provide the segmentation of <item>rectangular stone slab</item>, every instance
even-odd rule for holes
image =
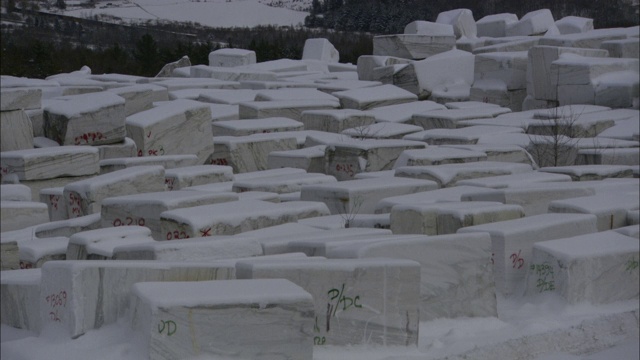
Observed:
[[[239,137],[233,137],[227,136],[214,138],[215,147],[215,151],[211,156],[208,163],[215,165],[224,165],[233,167],[234,173],[244,173],[264,170],[268,169],[267,162],[268,154],[273,151],[293,150],[298,148],[297,139],[293,136],[286,133],[276,133],[274,134],[257,134]]]
[[[310,294],[291,282],[283,279],[207,281],[195,283],[181,282],[163,283],[151,282],[135,284],[132,289],[133,297],[131,324],[133,329],[142,335],[144,350],[150,359],[164,359],[189,358],[203,353],[226,356],[231,352],[241,358],[263,360],[278,358],[308,360],[313,359],[313,301]]]
[[[417,60],[426,58],[435,54],[447,51],[455,48],[455,41],[456,39],[454,35],[448,35],[432,36],[420,34],[397,34],[391,35],[374,36],[373,41],[373,55],[388,56]]]
[[[201,165],[197,166],[191,166],[168,169],[165,170],[165,184],[169,191],[182,189],[187,187],[220,182],[231,181],[233,180],[233,170],[230,166],[208,165]]]
[[[532,296],[540,293],[549,292],[559,294],[571,304],[587,302],[593,304],[604,304],[633,299],[637,299],[639,291],[639,248],[637,239],[611,231],[605,231],[597,233],[541,242],[534,244],[531,264],[528,268],[526,288],[526,296]]]
[[[339,98],[341,106],[346,109],[366,110],[378,107],[412,102],[418,100],[417,95],[393,85],[387,84],[378,86],[361,88],[336,92],[332,93],[335,97]]]
[[[126,313],[130,306],[131,294],[131,287],[134,283],[148,281],[194,281],[228,279],[231,270],[227,264],[223,266],[213,263],[179,263],[131,261],[121,261],[69,260],[67,261],[51,261],[44,264],[42,270],[40,305],[40,314],[43,325],[54,323],[62,325],[61,329],[65,335],[75,338],[90,330],[115,322]]]
[[[102,200],[106,198],[121,195],[151,192],[164,191],[164,168],[160,166],[137,166],[131,168],[120,170],[79,181],[67,184],[64,188],[64,197],[67,202],[69,218],[75,218],[99,212]]]
[[[41,269],[19,269],[21,270],[4,271],[0,271],[0,318],[3,324],[16,328],[29,330],[38,333],[41,327],[41,322],[39,310],[40,293]]]
[[[3,175],[16,174],[20,180],[43,180],[66,176],[72,176],[95,175],[99,174],[99,155],[97,149],[89,146],[59,146],[61,147],[31,149],[27,150],[3,151],[0,155],[0,169]]]
[[[14,110],[10,111],[4,111],[0,112],[0,150],[1,152],[27,149],[32,149],[34,146],[34,136],[33,123],[27,115],[24,110]]]
[[[303,130],[305,126],[300,122],[289,118],[281,117],[274,117],[252,120],[252,119],[217,121],[212,123],[212,133],[216,136],[241,136],[259,133],[264,133],[281,132]]]
[[[161,225],[162,233],[166,236],[161,240],[171,240],[196,237],[201,237],[221,235],[231,235],[246,231],[277,225],[289,222],[294,222],[302,218],[317,216],[328,215],[329,211],[326,205],[318,202],[304,201],[296,201],[276,204],[254,200],[244,200],[220,204],[206,205],[166,211],[161,214]]]
[[[458,230],[458,234],[480,232],[490,233],[492,243],[492,258],[494,265],[494,272],[497,290],[506,296],[522,294],[526,273],[531,263],[533,246],[536,242],[556,239],[597,232],[595,215],[585,214],[542,214],[517,219],[467,227]]]
[[[120,196],[112,196],[103,200],[101,210],[101,223],[103,228],[126,226],[144,226],[150,229],[155,240],[162,240],[165,236],[161,230],[161,214],[165,211],[196,206],[207,205],[238,200],[238,195],[230,192],[212,193],[202,193],[193,191],[177,190],[169,192],[150,192],[142,194],[135,194]]]
[[[418,264],[414,261],[395,259],[335,259],[320,261],[297,260],[275,261],[239,261],[236,266],[236,275],[238,279],[284,278],[302,287],[312,295],[314,300],[315,320],[313,327],[314,345],[378,344],[411,346],[417,344],[418,316],[418,285],[420,277]]]
[[[240,119],[257,119],[275,117],[286,117],[298,121],[300,120],[302,112],[310,110],[335,109],[340,108],[340,102],[332,99],[306,99],[304,100],[285,100],[263,101],[258,101],[244,102],[239,104],[239,113]]]
[[[529,172],[533,170],[530,165],[526,164],[507,163],[499,162],[482,161],[480,162],[474,162],[459,164],[449,164],[434,166],[406,166],[395,168],[395,175],[399,177],[405,177],[430,180],[436,182],[441,187],[451,187],[456,185],[457,181],[469,179]]]
[[[126,227],[108,228],[104,228],[79,232],[70,236],[66,250],[66,260],[104,260],[112,258],[114,248],[123,244],[135,244],[155,241],[151,236],[151,230],[145,227],[139,226],[124,226]]]

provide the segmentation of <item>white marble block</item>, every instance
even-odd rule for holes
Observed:
[[[251,50],[228,48],[221,48],[223,49],[218,49],[209,53],[208,58],[208,65],[214,67],[231,67],[255,64],[256,62],[256,56],[255,52]]]
[[[114,228],[103,228],[92,230],[78,232],[70,236],[66,248],[66,253],[65,260],[103,260],[112,259],[114,254],[114,248],[124,244],[134,244],[154,242],[149,228],[138,226],[125,226]]]
[[[361,140],[368,139],[401,139],[406,135],[418,132],[424,130],[420,127],[414,125],[398,123],[400,124],[376,123],[375,124],[346,129],[342,131],[342,134],[347,135],[353,138]]]
[[[276,204],[257,200],[240,200],[226,203],[200,206],[166,211],[161,214],[161,227],[164,237],[157,240],[172,240],[186,238],[201,237],[221,235],[231,235],[243,232],[290,222],[295,222],[299,219],[310,217],[326,215],[330,213],[326,205],[320,202],[312,201],[296,201]]]
[[[377,203],[385,197],[401,195],[437,189],[437,185],[431,181],[397,178],[377,178],[357,180],[343,181],[331,184],[307,185],[302,187],[301,194],[301,200],[312,201],[321,201],[325,203],[333,214],[344,214],[345,217],[354,217],[352,216],[359,213],[373,214]]]
[[[42,94],[42,90],[37,88],[2,88],[0,91],[0,111],[2,112],[16,110],[26,110],[37,109],[41,107]]]
[[[310,110],[338,109],[341,103],[335,100],[319,99],[303,99],[301,100],[284,100],[243,102],[239,104],[239,113],[240,119],[259,119],[277,117],[284,117],[299,121],[301,117],[302,112]]]
[[[68,244],[70,238],[63,236],[61,237],[50,237],[42,239],[36,238],[19,243],[19,248],[20,268],[24,269],[41,268],[44,263],[54,260],[66,260],[66,251]]]
[[[527,51],[534,46],[539,45],[541,37],[537,36],[530,36],[526,37],[520,36],[508,36],[508,37],[496,39],[487,39],[485,46],[477,47],[473,50],[473,54],[478,54],[492,52],[508,52]]]
[[[0,200],[5,201],[31,201],[32,199],[31,189],[27,186],[20,184],[0,184]]]
[[[554,173],[566,174],[571,177],[573,181],[601,180],[611,178],[629,178],[633,177],[633,172],[632,167],[623,165],[576,165],[572,166],[566,166],[544,167],[539,169],[539,171]]]
[[[61,333],[72,338],[77,338],[92,329],[96,329],[115,322],[126,314],[130,307],[132,285],[139,282],[156,281],[196,281],[226,279],[230,278],[231,269],[228,264],[221,265],[213,263],[190,262],[125,261],[66,260],[68,261],[49,261],[42,266],[40,305],[40,315],[43,325],[56,324]]]
[[[454,163],[462,163],[482,161],[487,161],[487,154],[481,151],[475,151],[463,149],[459,149],[450,147],[434,146],[430,146],[424,149],[408,150],[403,151],[394,164],[394,168],[405,166],[428,165],[438,165]]]
[[[436,36],[417,34],[396,34],[394,35],[384,35],[374,36],[373,41],[373,55],[384,56],[392,56],[401,58],[417,60],[426,58],[436,54],[454,49],[456,38],[454,35],[444,35]]]
[[[526,14],[517,22],[507,25],[505,32],[506,36],[519,36],[540,35],[546,33],[555,23],[552,13],[549,9],[541,9],[539,10],[532,11]]]
[[[597,218],[597,223],[598,231],[604,231],[622,227],[627,225],[627,212],[630,210],[638,210],[640,207],[640,203],[638,191],[633,192],[627,192],[600,194],[584,197],[556,200],[549,203],[549,213],[575,213],[594,214]]]
[[[487,79],[475,81],[469,92],[469,100],[474,101],[481,101],[499,105],[517,112],[523,110],[523,104],[527,96],[526,89],[507,90],[507,85],[501,80]]]
[[[113,93],[125,99],[125,116],[129,116],[136,113],[152,108],[154,102],[169,100],[169,94],[167,88],[162,86],[151,84],[135,84],[137,85],[126,86],[108,89],[107,92]]]
[[[498,202],[472,201],[470,202],[450,202],[430,204],[411,204],[394,206],[391,211],[390,222],[390,228],[394,234],[414,234],[439,235],[456,233],[459,228],[521,218],[525,216],[523,208],[518,205],[506,205]]]
[[[275,358],[309,360],[313,358],[314,303],[310,294],[294,283],[283,279],[262,279],[258,280],[242,280],[210,281],[194,283],[184,282],[160,283],[154,282],[135,284],[132,289],[132,306],[131,325],[136,332],[141,334],[145,355],[152,359],[183,359],[203,356],[228,357],[231,352],[237,358],[264,360]]]
[[[409,204],[429,204],[439,202],[457,202],[461,201],[462,197],[468,194],[473,194],[487,192],[491,192],[494,190],[486,188],[473,186],[460,185],[454,187],[431,190],[403,195],[384,197],[378,202],[375,209],[375,213],[378,214],[391,213],[393,206]]]
[[[398,258],[416,261],[420,264],[420,321],[427,321],[442,318],[475,317],[497,317],[496,289],[491,261],[491,237],[487,234],[450,234],[452,235],[424,236],[407,239],[400,238],[384,240],[376,243],[351,245],[333,250],[332,255],[343,258]]]
[[[19,249],[16,241],[5,240],[6,236],[1,243],[0,241],[0,270],[1,270],[0,274],[4,272],[4,270],[15,270],[20,269],[19,262]],[[20,229],[18,232],[22,232]]]
[[[478,37],[506,37],[506,29],[507,25],[517,22],[518,18],[516,14],[508,13],[501,13],[499,14],[494,14],[485,16],[477,21],[476,20],[477,34]]]
[[[325,150],[325,174],[334,176],[339,180],[352,180],[356,174],[364,172],[372,172],[392,169],[395,162],[403,151],[411,149],[421,149],[426,147],[425,143],[416,141],[385,139],[351,139],[347,141],[331,143]]]
[[[533,245],[537,242],[551,240],[597,232],[596,216],[588,214],[541,214],[517,219],[480,225],[465,227],[458,230],[457,234],[470,233],[490,233],[492,245],[492,261],[494,265],[494,272],[496,287],[501,293],[508,296],[513,295],[521,295],[524,288],[525,277],[531,263]]]
[[[254,100],[257,101],[270,101],[293,100],[320,100],[339,101],[336,97],[332,95],[314,88],[280,88],[276,89],[257,90]]]
[[[303,130],[304,126],[302,122],[285,117],[270,117],[272,118],[250,119],[218,121],[212,123],[212,132],[214,136],[244,136],[253,134],[278,132],[295,131]]]
[[[234,173],[242,173],[265,170],[268,169],[268,156],[271,152],[276,151],[294,150],[298,148],[297,137],[286,133],[258,134],[238,137],[228,136],[214,138],[215,147],[215,151],[208,162],[213,165],[222,165],[229,166],[233,168]]]
[[[0,217],[1,231],[3,232],[21,229],[31,226],[49,222],[49,218],[47,205],[43,203],[30,201],[16,201],[2,200],[0,203]]]
[[[16,174],[19,180],[42,180],[56,178],[66,176],[71,177],[87,175],[95,175],[99,173],[99,157],[98,150],[92,147],[84,146],[59,146],[61,147],[8,151],[3,151],[0,155],[0,170],[3,176],[11,174]]]
[[[274,169],[288,167],[298,168],[310,173],[323,173],[325,168],[324,159],[326,145],[317,145],[300,149],[280,151],[273,151],[269,153],[267,161],[269,169]]]
[[[64,198],[68,205],[68,210],[69,218],[76,218],[91,214],[100,212],[101,203],[105,198],[122,195],[151,192],[164,191],[164,168],[160,166],[138,166],[127,169],[120,170],[67,184],[64,188]]]
[[[377,119],[363,111],[354,109],[337,109],[335,110],[312,110],[304,111],[301,115],[300,122],[303,122],[305,130],[315,130],[336,133],[340,133],[345,129],[374,124]]]
[[[216,165],[199,165],[195,166],[189,166],[170,169],[165,169],[165,184],[168,191],[179,190],[188,187],[212,183],[232,181],[234,176],[232,168],[228,166]]]
[[[411,102],[418,100],[416,95],[393,85],[383,85],[379,86],[342,91],[333,93],[333,95],[340,99],[340,102],[343,108],[362,110],[366,110],[378,107]]]
[[[411,60],[392,56],[370,55],[362,55],[358,57],[357,65],[357,69],[358,79],[362,81],[374,81],[373,73],[376,68],[381,67],[389,66],[399,64],[407,64],[411,63]]]
[[[342,345],[369,344],[415,346],[418,338],[420,265],[413,261],[398,259],[331,259],[322,261],[294,260],[270,261],[239,261],[236,266],[236,276],[240,279],[284,278],[302,287],[312,295],[314,300],[315,320],[312,328],[315,345]]]
[[[254,178],[256,179],[238,180],[234,181],[233,190],[235,192],[257,191],[272,192],[280,194],[299,192],[303,186],[326,183],[333,183],[337,182],[336,178],[332,176],[319,173],[303,173],[299,174],[290,174],[277,176]]]
[[[591,304],[605,304],[620,301],[637,299],[639,292],[639,247],[637,239],[611,231],[606,231],[597,233],[541,242],[534,244],[531,265],[528,266],[526,295],[530,296],[541,293],[548,292],[559,294],[570,304],[587,302]]]
[[[213,151],[213,137],[211,127],[211,112],[209,107],[205,104],[189,100],[174,100],[157,107],[128,116],[126,120],[127,135],[134,140],[137,146],[139,156],[194,154],[198,156],[199,161],[202,165]]]
[[[132,139],[127,137],[122,142],[118,143],[103,145],[98,145],[94,146],[99,149],[99,159],[103,160],[115,158],[130,157],[135,157],[137,154],[137,148],[135,143]]]
[[[0,112],[0,152],[28,149],[32,149],[34,146],[34,136],[33,123],[27,115],[24,110],[13,110],[9,111],[4,111]]]
[[[200,162],[198,158],[195,154],[184,154],[182,155],[160,155],[154,156],[134,157],[116,158],[101,160],[99,161],[101,175],[111,172],[139,166],[161,166],[167,169],[195,166]]]
[[[453,25],[448,23],[437,22],[433,22],[418,20],[410,23],[405,26],[403,33],[406,34],[418,34],[436,36],[446,36],[455,35]]]
[[[103,228],[126,226],[145,226],[151,230],[153,238],[161,241],[166,236],[161,231],[161,213],[165,211],[204,205],[208,205],[238,200],[238,195],[230,192],[210,193],[204,193],[182,190],[167,192],[150,192],[142,194],[134,194],[109,197],[103,200],[101,210],[101,223]]]
[[[16,328],[29,330],[38,333],[41,327],[41,323],[39,309],[40,293],[41,269],[19,269],[21,270],[3,271],[0,272],[0,317],[2,324]]]
[[[61,101],[52,103],[44,107],[44,135],[62,145],[96,145],[116,143],[124,140],[126,134],[125,125],[125,99],[115,94],[105,92],[60,97]]]
[[[609,57],[622,58],[640,58],[640,39],[636,38],[628,38],[626,39],[614,40],[602,41],[600,48],[609,51]]]
[[[403,166],[395,169],[395,176],[430,180],[436,182],[439,187],[450,187],[455,186],[458,181],[462,180],[494,176],[530,172],[533,170],[530,164],[522,164],[485,161],[475,162],[457,164],[447,164],[435,166]]]
[[[184,239],[177,241],[157,241],[135,244],[121,244],[113,249],[113,260],[143,260],[166,261],[195,262],[193,261],[207,261],[227,259],[235,259],[247,257],[262,257],[263,253],[263,249],[258,240],[259,239],[219,235],[214,238],[210,237],[199,237]]]
[[[463,185],[478,186],[498,189],[505,188],[515,188],[535,186],[544,186],[544,184],[538,184],[543,183],[571,182],[572,180],[570,176],[562,174],[555,174],[536,171],[532,173],[521,173],[509,175],[505,175],[466,180],[459,181],[458,184]]]
[[[196,65],[190,67],[191,77],[185,78],[172,78],[168,79],[164,78],[152,78],[151,83],[165,87],[170,92],[187,89],[234,89],[239,87],[239,82],[226,79],[211,78],[212,76],[210,73],[212,69],[219,69],[223,71],[232,71],[224,68],[214,68],[204,65]],[[200,74],[198,70],[202,69],[204,74]]]
[[[508,90],[526,89],[526,77],[528,58],[528,51],[517,51],[515,52],[495,52],[479,54],[475,55],[475,80],[490,79],[502,80],[506,85]]]
[[[340,55],[337,49],[330,43],[328,39],[322,38],[310,38],[305,40],[305,43],[303,49],[302,60],[319,60],[329,62],[338,62]]]
[[[524,133],[523,129],[516,127],[503,126],[481,125],[458,128],[434,128],[406,135],[402,138],[406,140],[422,141],[430,145],[474,145],[485,135],[499,136],[501,134]]]
[[[301,60],[298,60],[283,58],[279,59],[260,62],[253,64],[240,67],[246,69],[265,71],[276,73],[283,73],[299,71],[308,71],[308,67],[307,63]]]
[[[468,9],[455,9],[453,10],[445,11],[438,14],[435,22],[438,23],[449,24],[453,26],[455,36],[458,38],[464,37],[469,38],[475,38],[477,35],[477,26],[475,20],[474,20],[472,11]]]
[[[418,85],[418,91],[417,93],[420,98],[426,98],[434,95],[434,92],[440,94],[449,92],[454,93],[456,88],[461,86],[466,87],[467,91],[473,82],[474,74],[474,55],[462,50],[456,49],[452,49],[429,57],[423,60],[413,62],[411,65],[414,69]],[[462,94],[468,96],[468,94]]]
[[[603,41],[624,39],[629,37],[630,34],[628,28],[608,28],[606,29],[596,29],[582,33],[564,34],[545,36],[540,39],[540,45],[545,45],[565,47],[599,49]],[[629,28],[633,34],[633,28]]]
[[[637,148],[608,148],[600,149],[596,148],[594,149],[583,149],[579,150],[574,164],[579,165],[640,165],[640,153]]]
[[[420,101],[416,101],[408,103],[378,107],[366,111],[367,114],[374,116],[377,122],[406,123],[412,124],[411,119],[414,114],[437,110],[447,110],[446,106],[429,100],[424,100]]]
[[[523,163],[531,165],[535,170],[537,167],[531,155],[523,148],[517,145],[499,144],[479,144],[464,145],[444,145],[441,147],[448,148],[461,149],[476,152],[483,152],[487,155],[486,161],[510,162],[515,163]]]
[[[510,113],[511,109],[500,107],[474,109],[457,109],[435,110],[416,113],[411,117],[411,123],[420,126],[425,130],[440,128],[445,128],[454,129],[458,127],[457,125],[458,121],[483,118],[492,118],[502,114]]]
[[[593,19],[589,18],[580,17],[574,16],[566,16],[554,22],[559,31],[561,35],[567,34],[582,33],[594,30]]]

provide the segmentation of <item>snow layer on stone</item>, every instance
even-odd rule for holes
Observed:
[[[241,181],[236,179],[233,186],[234,191],[238,192],[253,191],[262,191],[279,193],[288,193],[300,191],[303,186],[324,183],[330,183],[337,182],[335,177],[326,175],[321,173],[302,173],[300,174],[290,174],[277,176],[265,177]]]
[[[590,31],[594,29],[593,19],[581,17],[573,16],[566,16],[561,19],[556,21],[555,24],[559,30],[560,34],[582,33]]]
[[[69,118],[85,114],[97,112],[106,107],[111,107],[125,104],[125,100],[118,95],[106,92],[102,92],[98,94],[94,93],[63,97],[64,101],[52,103],[44,107],[45,111],[65,116]]]
[[[403,166],[426,165],[439,165],[449,163],[471,162],[476,161],[483,161],[487,159],[486,153],[479,151],[471,151],[463,149],[448,148],[437,146],[430,146],[424,149],[408,150],[403,151],[394,164],[394,168]]]
[[[392,105],[402,103],[412,102],[418,100],[416,95],[398,87],[393,85],[389,84],[385,85],[335,92],[332,94],[339,98],[343,108],[352,108],[362,110],[366,110],[382,106]]]
[[[164,168],[161,166],[136,166],[131,168],[120,170],[71,183],[65,186],[65,190],[72,191],[82,194],[88,194],[94,192],[100,188],[107,187],[115,183],[119,183],[126,182],[143,174],[160,174],[164,179]]]
[[[530,186],[537,183],[544,182],[571,182],[572,180],[570,176],[562,174],[556,174],[540,172],[534,172],[532,173],[523,173],[481,178],[477,179],[463,180],[456,183],[459,185],[463,185],[487,187],[497,189],[501,188],[522,187]]]
[[[59,146],[59,147],[32,149],[9,151],[3,151],[0,155],[0,162],[3,174],[13,173],[17,173],[20,179],[25,180],[31,180],[48,179],[65,176],[70,176],[93,175],[98,173],[99,169],[97,161],[98,157],[98,149],[88,146]]]
[[[0,184],[0,199],[4,201],[31,201],[32,199],[31,189],[25,185],[19,184]]]
[[[391,125],[387,123],[382,122],[366,126],[359,126],[343,130],[341,133],[356,138],[372,138],[383,139],[400,138],[405,135],[423,130],[421,127],[413,125],[400,123]]]
[[[474,76],[474,55],[462,50],[455,49],[433,55],[423,60],[414,62],[413,65],[415,67],[416,75],[420,89],[425,89],[428,95],[435,90],[438,86],[456,84],[466,84],[470,86],[473,82]]]
[[[210,88],[214,89],[219,88],[237,88],[240,84],[235,81],[227,81],[215,79],[193,78],[182,79],[178,78],[168,79],[158,78],[158,80],[151,83],[167,88],[168,91],[172,91],[193,88],[201,88],[205,89]],[[218,69],[224,69],[223,67]]]
[[[508,24],[514,23],[518,21],[518,18],[516,14],[508,13],[502,13],[498,14],[488,15],[476,21],[477,33],[478,37],[502,37],[506,36],[505,29]]]
[[[430,145],[453,144],[474,144],[484,135],[493,135],[505,133],[524,133],[523,129],[515,127],[503,126],[478,125],[459,128],[434,128],[406,135],[402,138],[406,140],[423,141]]]
[[[396,176],[427,179],[435,181],[443,187],[454,186],[455,182],[462,180],[473,178],[513,174],[518,173],[527,173],[533,170],[531,165],[488,161],[474,162],[460,164],[447,164],[436,166],[408,166],[396,168]]]
[[[54,255],[61,255],[66,254],[69,238],[65,237],[49,237],[51,238],[39,239],[35,239],[21,243],[19,246],[19,256],[21,261],[29,262],[35,265],[44,257]],[[61,259],[65,259],[63,255]]]
[[[617,254],[626,254],[632,252],[638,253],[639,249],[639,243],[632,238],[618,233],[614,231],[604,231],[593,234],[589,234],[568,238],[538,242],[535,247],[546,251],[550,253],[555,257],[562,260],[571,261],[580,258],[595,257],[597,256]]]
[[[490,192],[491,190],[486,188],[473,186],[460,185],[453,187],[433,190],[404,195],[386,197],[379,201],[376,207],[375,213],[389,213],[393,206],[407,204],[423,204],[440,202],[461,201],[461,198],[466,194],[481,192]]]
[[[638,210],[640,207],[640,194],[638,191],[632,192],[623,192],[618,193],[600,194],[592,196],[582,197],[552,201],[549,205],[549,213],[580,213],[593,214],[597,216],[597,222],[599,231],[609,230],[627,225],[627,210]]]
[[[421,20],[417,20],[410,23],[405,26],[403,33],[406,34],[418,34],[434,36],[450,36],[455,35],[453,25],[449,23],[442,23],[425,21]]]
[[[255,100],[255,97],[259,90],[243,89],[187,89],[185,90],[180,90],[172,92],[174,97],[184,97],[182,92],[194,92],[194,100],[207,103],[226,104],[238,104],[245,101],[251,101]]]
[[[331,43],[327,39],[323,38],[311,38],[306,40],[303,49],[302,60],[308,60],[312,59],[319,60],[329,62],[339,62],[339,53]]]
[[[474,20],[472,11],[468,9],[454,9],[456,10],[445,11],[438,14],[435,22],[453,25],[454,32],[456,37],[459,38],[463,36],[469,38],[475,38],[477,34],[477,26],[475,20]]]
[[[288,89],[266,90],[257,91],[254,101],[267,101],[290,100],[325,100],[340,101],[337,97],[315,89],[307,88],[302,88],[298,89]]]
[[[413,114],[434,110],[445,110],[446,108],[444,105],[436,103],[432,101],[424,100],[426,101],[416,101],[408,103],[378,107],[366,111],[366,113],[375,117],[377,122],[382,122],[405,123],[410,121]]]
[[[526,14],[517,22],[510,24],[506,27],[506,35],[509,36],[526,35],[524,36],[533,35],[538,35],[544,33],[552,27],[555,23],[552,13],[549,9],[541,9],[539,10],[532,11]]]

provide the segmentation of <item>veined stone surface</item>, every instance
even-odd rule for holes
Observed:
[[[0,152],[28,149],[32,149],[34,146],[33,125],[31,121],[24,111],[25,110],[14,110],[10,111],[4,111],[0,112]]]
[[[59,146],[61,147],[8,151],[3,151],[0,155],[0,168],[3,175],[16,174],[20,180],[43,180],[66,176],[71,176],[94,175],[99,173],[99,168],[98,163],[99,157],[98,150],[92,147],[86,146]]]
[[[104,228],[79,232],[69,237],[65,260],[104,260],[112,258],[114,248],[123,244],[134,244],[150,242],[155,242],[151,235],[151,229],[140,226],[125,226],[113,228]]]
[[[199,165],[197,166],[189,166],[170,169],[165,169],[165,184],[168,190],[179,190],[183,188],[205,184],[221,182],[232,181],[234,177],[232,168],[228,166],[216,165]]]
[[[0,318],[3,324],[17,328],[29,330],[38,333],[41,327],[41,322],[39,310],[41,269],[22,269],[10,271],[0,271]]]
[[[303,112],[309,110],[336,109],[340,107],[339,101],[322,99],[304,99],[302,100],[286,100],[260,101],[244,102],[239,104],[239,115],[241,119],[259,119],[275,117],[284,117],[299,121]]]
[[[116,158],[100,160],[100,173],[103,174],[138,166],[161,166],[167,169],[172,169],[185,167],[196,166],[200,161],[195,154],[185,154],[181,155],[164,155],[152,156],[134,157]]]
[[[454,35],[436,36],[417,34],[397,34],[393,35],[387,35],[375,36],[373,39],[373,55],[389,56],[393,56],[401,58],[417,60],[427,58],[438,53],[450,50],[455,48],[455,42],[456,38]]]
[[[151,84],[137,84],[135,85],[127,86],[110,89],[106,91],[116,94],[125,99],[125,116],[129,116],[136,113],[150,109],[153,103],[159,101],[167,101],[169,100],[167,87]]]
[[[22,110],[37,109],[41,107],[42,90],[37,88],[2,88],[0,91],[0,111]]]
[[[0,217],[1,231],[3,232],[22,229],[31,226],[48,222],[49,220],[47,205],[39,202],[25,201],[12,201],[4,200],[0,202]]]
[[[503,13],[499,14],[488,15],[480,19],[476,22],[477,33],[478,37],[506,37],[506,29],[507,25],[517,22],[518,18],[516,14],[508,13]]]
[[[267,162],[269,153],[276,151],[293,150],[298,148],[297,139],[293,136],[285,132],[286,133],[264,134],[257,134],[239,137],[226,136],[214,138],[215,147],[215,151],[211,156],[209,163],[215,165],[224,165],[233,167],[234,173],[243,173],[267,170],[268,168]]]
[[[256,63],[256,55],[254,51],[241,49],[230,49],[225,48],[221,49],[218,49],[209,53],[208,58],[209,62],[209,66],[216,67],[231,67],[254,64]]]
[[[457,181],[478,178],[519,173],[527,173],[533,170],[531,166],[527,164],[521,164],[483,161],[481,162],[474,162],[459,164],[447,164],[436,166],[406,166],[395,168],[395,175],[399,177],[405,177],[430,180],[436,182],[441,187],[452,187],[456,185]]]

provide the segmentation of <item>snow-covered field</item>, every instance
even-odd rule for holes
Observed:
[[[262,25],[289,26],[297,26],[303,24],[308,12],[282,7],[268,6],[264,0],[204,0],[200,1],[180,0],[115,0],[108,2],[101,2],[93,9],[69,6],[63,13],[69,16],[85,18],[91,18],[97,15],[107,15],[119,18],[124,22],[166,21],[187,22],[198,23],[204,26],[217,27],[252,27]]]

